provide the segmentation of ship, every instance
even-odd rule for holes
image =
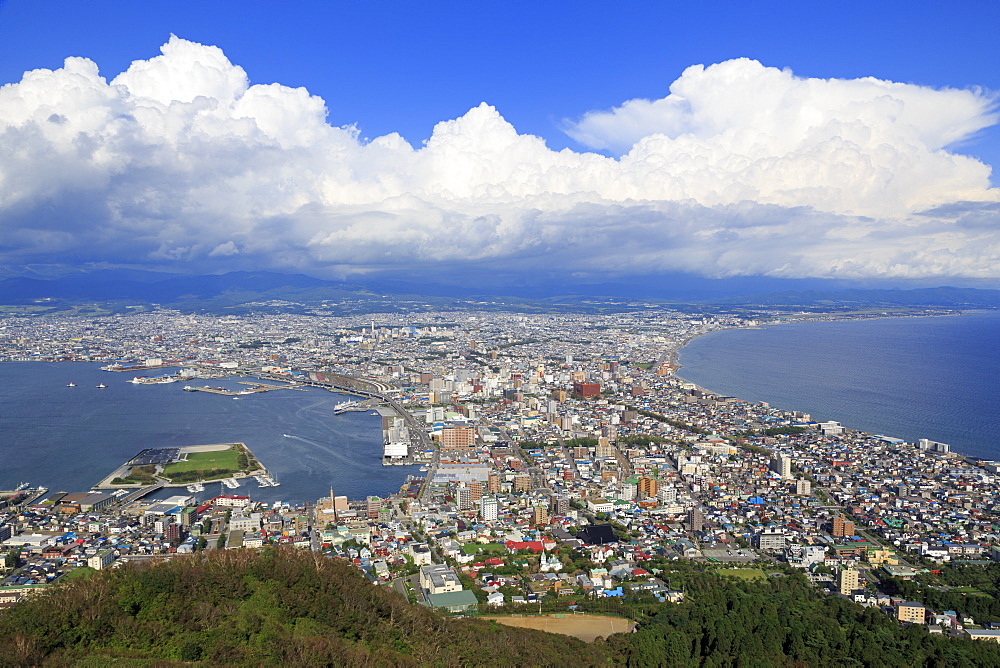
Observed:
[[[360,408],[361,402],[359,401],[347,401],[336,404],[333,409],[333,413],[336,414],[357,410],[365,410]]]
[[[74,387],[77,385],[72,381],[67,384],[67,387]]]
[[[103,382],[96,386],[99,389],[104,389],[107,387]]]
[[[163,375],[161,376],[137,376],[128,382],[135,384],[163,384],[176,382],[180,379],[179,376],[173,375]]]

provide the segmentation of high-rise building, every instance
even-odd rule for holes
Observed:
[[[792,476],[791,466],[792,466],[791,458],[786,455],[778,455],[771,460],[771,470],[779,474],[782,479],[790,479]]]
[[[640,499],[650,497],[656,497],[658,490],[658,481],[650,477],[644,476],[639,478],[637,485],[637,494]]]
[[[473,505],[471,490],[467,487],[463,485],[456,490],[456,502],[460,510],[464,510],[472,507]]]
[[[181,537],[181,525],[176,523],[170,523],[165,526],[163,532],[165,541],[170,542],[178,542]]]
[[[666,504],[672,504],[676,502],[676,495],[677,497],[676,488],[672,485],[663,485],[658,487],[657,498],[662,502]]]
[[[368,519],[377,519],[380,510],[382,506],[382,501],[380,497],[376,496],[368,496],[366,500],[366,510]]]
[[[514,492],[525,492],[530,491],[531,478],[527,475],[519,475],[514,477]]]
[[[702,510],[698,507],[692,507],[688,513],[688,520],[690,531],[694,532],[701,531],[703,527],[703,523],[704,519]]]
[[[483,488],[483,484],[480,482],[470,482],[466,484],[470,491],[471,495],[471,500],[475,502],[479,501],[482,496]]]
[[[489,497],[483,497],[480,502],[482,518],[486,521],[494,521],[497,519],[498,511],[498,503],[495,497],[487,496]]]
[[[488,472],[487,488],[489,492],[495,494],[500,492],[500,479],[498,474],[493,471]]]
[[[441,445],[442,449],[460,449],[473,447],[475,440],[475,429],[470,426],[457,426],[442,429],[441,434]]]
[[[838,588],[840,593],[844,595],[849,595],[859,588],[859,572],[852,568],[844,568],[839,572]]]
[[[832,535],[835,537],[847,537],[856,535],[856,527],[854,522],[846,519],[843,516],[839,516],[832,519]]]
[[[532,510],[532,524],[535,526],[543,526],[548,523],[548,509],[543,505],[537,505]]]
[[[796,495],[806,496],[811,494],[811,481],[803,479],[796,480]]]

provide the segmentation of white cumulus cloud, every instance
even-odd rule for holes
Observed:
[[[519,270],[629,274],[684,270],[708,275],[1000,277],[1000,229],[997,192],[989,187],[989,167],[950,148],[995,121],[993,98],[979,91],[933,89],[881,80],[808,80],[746,59],[688,68],[660,101],[632,100],[608,112],[591,112],[569,126],[569,134],[590,147],[615,151],[617,157],[568,150],[552,151],[538,137],[522,134],[486,103],[438,124],[426,144],[414,148],[396,133],[364,142],[354,128],[329,125],[324,101],[302,88],[255,84],[217,48],[171,37],[158,57],[135,63],[109,82],[86,58],[70,58],[56,71],[36,70],[0,89],[0,261],[10,265],[32,262],[104,262],[189,269],[253,267],[343,272],[409,268],[426,272],[459,261]]]

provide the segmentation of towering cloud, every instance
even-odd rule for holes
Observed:
[[[549,150],[541,138],[519,134],[494,108],[482,103],[457,119],[440,122],[426,144],[416,149],[395,133],[363,142],[354,128],[328,125],[324,101],[300,88],[255,84],[218,49],[171,37],[158,57],[138,62],[108,83],[87,59],[69,58],[59,71],[36,70],[0,90],[0,262],[89,262],[172,265],[182,270],[250,266],[345,273],[469,260],[516,269],[619,274],[681,270],[713,275],[764,274],[779,276],[998,276],[1000,249],[997,191],[989,188],[989,167],[948,148],[995,121],[993,100],[983,92],[933,89],[876,80],[812,80],[746,60],[688,68],[660,101],[634,100],[567,124],[570,135],[585,144],[617,155]]]

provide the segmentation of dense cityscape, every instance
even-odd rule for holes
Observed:
[[[997,463],[964,458],[944,444],[863,433],[791,411],[711,393],[677,376],[676,351],[693,337],[722,328],[759,326],[774,317],[703,316],[649,307],[611,316],[470,311],[340,317],[293,315],[210,317],[166,311],[90,318],[50,316],[0,319],[0,360],[101,362],[120,380],[135,377],[136,383],[181,381],[188,390],[203,388],[199,378],[259,378],[258,388],[311,385],[354,392],[364,408],[377,408],[381,416],[383,464],[422,463],[421,476],[408,479],[397,495],[351,499],[336,495],[299,504],[263,504],[238,491],[200,500],[190,493],[150,502],[142,497],[158,485],[118,478],[116,485],[49,494],[44,480],[3,494],[0,527],[5,572],[0,603],[6,607],[86,571],[207,550],[290,545],[350,561],[372,581],[393,588],[413,602],[467,616],[487,607],[506,610],[572,598],[621,599],[651,596],[665,606],[683,601],[686,593],[671,585],[664,566],[684,561],[761,576],[780,566],[804,570],[817,590],[886,612],[901,623],[925,625],[930,632],[998,640],[1000,631],[965,610],[938,610],[899,596],[899,585],[948,563],[983,564],[1000,559],[996,501]]]

